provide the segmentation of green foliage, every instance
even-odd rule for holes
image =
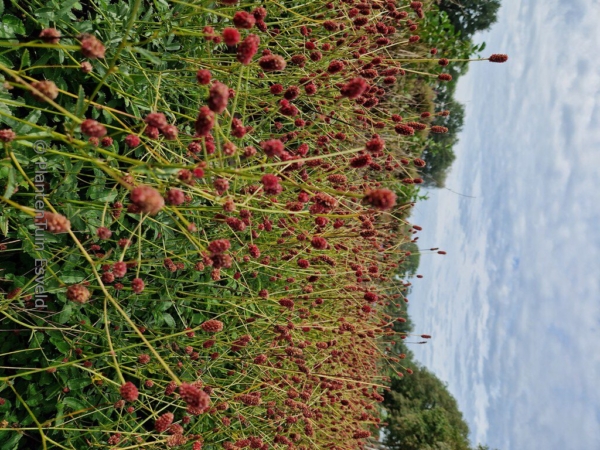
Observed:
[[[350,4],[292,0],[266,4],[266,22],[240,32],[245,39],[251,33],[261,38],[257,53],[246,64],[220,39],[239,9],[251,11],[259,2],[135,0],[0,0],[0,233],[0,396],[0,449],[197,448],[201,441],[205,450],[245,446],[244,437],[274,448],[339,448],[340,442],[359,448],[375,423],[385,354],[401,351],[407,362],[411,357],[402,340],[413,328],[402,306],[408,286],[397,279],[398,251],[413,238],[407,219],[414,201],[420,199],[418,155],[424,150],[431,122],[413,136],[396,132],[394,114],[418,121],[424,111],[437,112],[431,82],[439,70],[422,44],[407,43],[411,31],[405,22],[384,38],[349,18]],[[436,408],[406,422],[418,441],[430,434],[437,445],[449,438],[454,419]],[[382,20],[398,25],[390,11],[375,9],[360,16],[376,28]],[[216,111],[214,126],[207,136],[197,115],[204,105]],[[292,113],[272,87],[299,88]],[[368,89],[355,99],[341,87],[360,75]],[[258,58],[272,52],[288,64],[276,70]],[[173,414],[176,425],[166,433],[155,425],[166,414]],[[279,139],[285,150],[274,155],[265,150],[270,139]],[[40,209],[51,213],[46,231],[34,220]],[[199,84],[197,70],[209,70],[214,84]],[[366,146],[376,133],[386,143],[378,151]],[[39,35],[50,27],[61,32],[57,42]],[[137,397],[120,391],[127,381],[138,387]],[[361,64],[398,71],[389,78]],[[193,399],[176,389],[184,383],[193,384]],[[419,262],[412,257],[401,270],[412,274]],[[310,53],[307,42],[313,38],[321,54]],[[341,72],[329,69],[333,61],[344,61]],[[427,39],[442,39],[442,24]],[[371,158],[369,163],[353,165],[354,157]],[[386,326],[387,315],[403,320]],[[214,105],[215,97],[227,102],[222,109]],[[276,187],[269,186],[267,174],[277,179]],[[402,20],[420,20],[418,11]],[[34,297],[41,286],[45,301]],[[149,113],[164,113],[163,122]],[[383,305],[390,297],[399,303]]]
[[[454,28],[465,37],[470,37],[477,32],[485,30],[497,21],[497,14],[501,4],[500,0],[439,0],[439,6],[442,11],[446,12]]]
[[[419,248],[417,244],[413,242],[408,242],[403,244],[400,248],[404,254],[400,253],[401,257],[401,264],[399,267],[399,272],[402,277],[408,277],[416,275],[419,266],[420,260],[420,252]]]
[[[434,375],[424,368],[414,364],[413,374],[400,378],[393,378],[390,391],[386,392],[384,404],[388,412],[385,440],[386,447],[395,450],[415,450],[441,448],[446,447],[455,450],[469,450],[468,427],[464,420],[455,400],[448,391],[446,386]]]

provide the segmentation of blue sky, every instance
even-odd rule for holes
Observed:
[[[431,191],[429,200],[418,203],[411,221],[424,227],[419,242],[423,248],[440,246],[448,255],[426,254],[421,257],[422,280],[415,279],[409,310],[419,332],[434,335],[429,345],[413,346],[418,359],[447,382],[470,426],[472,443],[482,442],[501,450],[543,449],[548,450],[600,450],[600,54],[600,2],[596,0],[504,0],[497,24],[477,39],[488,43],[485,53],[509,53],[509,60],[506,64],[475,63],[459,82],[457,98],[466,105],[466,123],[456,150],[457,158],[445,185],[453,190],[476,198],[467,198],[444,189]]]

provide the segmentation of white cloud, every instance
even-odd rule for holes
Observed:
[[[600,448],[600,395],[596,380],[600,378],[600,303],[597,299],[600,288],[600,195],[598,169],[600,165],[600,60],[595,57],[600,34],[596,19],[600,16],[600,4],[592,0],[575,2],[505,1],[498,23],[485,37],[490,52],[509,52],[510,60],[501,66],[484,62],[474,65],[459,85],[458,94],[466,103],[467,121],[447,185],[454,190],[477,198],[465,198],[443,189],[431,193],[432,199],[417,206],[414,219],[425,227],[420,240],[448,250],[446,257],[422,257],[422,272],[427,276],[413,291],[411,311],[417,327],[435,336],[431,344],[413,349],[420,359],[449,384],[470,424],[474,441],[481,441],[504,450],[530,448],[585,450]]]

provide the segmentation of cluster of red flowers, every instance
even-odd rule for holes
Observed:
[[[117,327],[127,327],[153,307],[154,316],[133,334],[129,328],[125,348],[135,339],[151,334],[152,353],[133,352],[121,378],[115,405],[130,413],[143,401],[150,405],[142,411],[165,447],[202,448],[202,437],[189,431],[200,428],[224,449],[285,447],[294,450],[360,448],[371,435],[366,426],[380,426],[374,404],[384,399],[372,378],[380,375],[379,339],[395,336],[394,317],[386,315],[387,308],[401,308],[409,284],[397,280],[398,267],[411,253],[397,250],[403,243],[417,243],[419,227],[402,222],[413,205],[409,200],[424,180],[418,173],[428,163],[409,148],[432,133],[446,133],[445,112],[402,109],[399,114],[389,113],[404,76],[411,76],[411,62],[392,59],[386,48],[399,42],[431,62],[433,82],[453,80],[450,74],[439,72],[452,62],[425,46],[417,33],[424,15],[424,2],[370,1],[326,2],[310,26],[304,22],[302,2],[284,15],[292,26],[285,27],[277,20],[265,22],[268,12],[279,12],[275,4],[248,10],[236,0],[219,0],[210,6],[224,9],[200,31],[200,48],[210,50],[210,58],[184,60],[194,66],[182,97],[193,98],[191,121],[188,107],[151,112],[113,141],[104,125],[90,118],[80,122],[81,133],[105,149],[85,147],[86,151],[102,153],[101,167],[116,174],[114,190],[119,196],[107,213],[85,219],[98,224],[87,250],[101,269],[97,279],[66,286],[66,298],[81,308],[98,308],[91,293],[111,288],[128,315],[125,324],[105,323],[122,340]],[[42,101],[58,99],[59,89],[51,80],[31,82],[31,96]],[[89,59],[105,57],[105,47],[95,36],[79,35],[82,54]],[[44,224],[50,233],[70,231],[70,221],[60,214],[45,213]],[[61,44],[61,32],[50,27],[38,35],[45,46]],[[2,129],[0,141],[9,148],[19,136],[10,129]],[[124,442],[124,434],[113,433],[108,439],[111,446]],[[508,56],[494,53],[489,62],[504,63]],[[207,415],[211,427],[196,425]],[[24,295],[19,289],[11,291],[11,299]],[[181,129],[173,122],[181,117]]]

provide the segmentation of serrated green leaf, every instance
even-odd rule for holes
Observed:
[[[35,125],[41,116],[41,111],[36,109],[32,111],[25,117],[24,121],[29,123],[24,123],[22,122],[13,129],[18,134],[23,135],[28,133],[32,130],[32,125]]]
[[[30,66],[30,54],[28,49],[25,49],[22,54],[21,59],[21,68],[25,68]]]
[[[10,28],[16,34],[25,35],[26,33],[25,27],[20,19],[19,19],[13,15],[7,14],[2,17],[2,22]]]
[[[91,384],[91,379],[89,378],[74,378],[76,379],[71,379],[67,382],[67,386],[72,390],[78,390],[82,389],[87,386]]]
[[[12,167],[4,167],[3,170],[6,171],[6,179],[7,179],[5,192],[3,193],[4,197],[8,199],[12,196],[15,191],[16,187],[16,178],[15,169]]]
[[[36,10],[36,16],[40,17],[41,18],[45,18],[54,21],[56,18],[55,12],[56,13],[55,9],[51,8],[40,8]]]
[[[81,4],[80,6],[78,0],[67,0],[61,5],[61,9],[57,11],[57,13],[59,17],[67,14],[72,9],[81,9]],[[80,8],[76,8],[76,5],[79,5],[79,7]]]
[[[71,303],[67,303],[59,315],[57,319],[57,323],[63,324],[67,322],[71,316],[73,311],[72,309],[72,305]]]
[[[85,273],[78,271],[75,271],[66,273],[60,275],[60,279],[66,284],[73,284],[78,283],[84,280],[85,278]]]
[[[10,59],[3,57],[5,56],[0,55],[0,64],[9,68],[10,69],[11,69],[15,66]],[[3,25],[1,23],[0,26],[0,38],[6,38],[11,36],[3,36],[2,29]]]
[[[62,337],[52,337],[51,339],[50,337],[50,341],[60,352],[64,353],[67,353],[71,348],[70,344],[65,341]]]

